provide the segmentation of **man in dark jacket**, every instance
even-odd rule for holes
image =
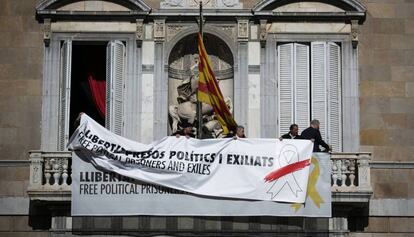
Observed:
[[[327,151],[331,150],[331,147],[322,140],[321,134],[319,130],[320,123],[319,121],[315,119],[316,120],[312,120],[310,126],[301,133],[301,136],[305,139],[313,140],[314,144],[313,152],[319,152],[321,151],[319,147],[320,145],[324,147],[326,150]]]
[[[298,125],[296,124],[291,124],[289,130],[290,130],[289,133],[287,133],[281,136],[281,139],[303,139],[298,133]]]

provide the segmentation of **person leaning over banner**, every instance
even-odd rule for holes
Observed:
[[[313,152],[319,152],[321,151],[319,146],[323,146],[325,149],[325,151],[329,151],[331,150],[331,146],[324,142],[321,136],[321,134],[319,130],[320,122],[317,120],[315,119],[311,121],[310,126],[301,133],[302,138],[305,139],[313,140],[314,144]]]
[[[298,133],[298,125],[296,124],[292,124],[289,129],[289,133],[287,133],[283,135],[282,135],[280,139],[282,140],[283,139],[303,139]]]
[[[195,138],[195,136],[193,132],[193,125],[187,122],[182,122],[181,125],[182,129],[176,132],[171,135],[178,137],[177,138],[181,136],[186,136],[188,138],[193,137],[191,138]]]
[[[239,125],[238,127],[237,125],[235,132],[231,132],[228,134],[227,134],[226,138],[235,138],[233,139],[242,138],[246,138],[245,132],[245,128],[244,127]]]

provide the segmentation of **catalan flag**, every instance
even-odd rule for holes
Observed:
[[[198,101],[206,103],[212,106],[215,114],[223,129],[224,134],[228,134],[229,131],[233,131],[236,129],[237,125],[230,111],[225,102],[217,81],[211,66],[211,62],[205,49],[202,37],[199,32],[197,40],[198,41],[199,61],[198,65],[199,73],[198,96]]]

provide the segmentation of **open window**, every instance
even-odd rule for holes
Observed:
[[[62,43],[61,50],[60,73],[60,83],[59,126],[59,149],[64,150],[70,136],[76,128],[74,123],[80,112],[84,112],[101,124],[117,134],[122,134],[123,120],[122,122],[123,104],[123,89],[125,69],[125,46],[121,41],[99,42],[75,41],[67,40]]]
[[[320,129],[323,139],[332,145],[334,151],[342,151],[342,133],[341,78],[341,48],[337,43],[331,42],[305,42],[303,43],[291,43],[281,44],[277,46],[278,68],[278,98],[279,104],[278,123],[280,135],[288,131],[290,124],[294,123],[298,124],[299,128],[302,130],[309,126],[310,119],[318,119],[320,122]]]

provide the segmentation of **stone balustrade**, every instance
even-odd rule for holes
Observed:
[[[71,167],[71,152],[52,152],[30,151],[30,181],[28,191],[29,196],[41,199],[50,199],[55,200],[54,197],[59,197],[70,201]],[[331,153],[332,180],[332,185],[331,189],[333,193],[334,201],[338,194],[345,193],[352,195],[353,194],[364,193],[368,194],[372,192],[370,181],[370,168],[369,164],[371,153]]]
[[[332,182],[332,192],[368,192],[372,191],[370,181],[370,168],[369,163],[370,157],[370,153],[332,153],[331,156]]]
[[[28,191],[29,196],[33,199],[48,200],[70,200],[71,185],[71,152],[53,152],[31,151],[29,152],[30,158],[30,175]]]

